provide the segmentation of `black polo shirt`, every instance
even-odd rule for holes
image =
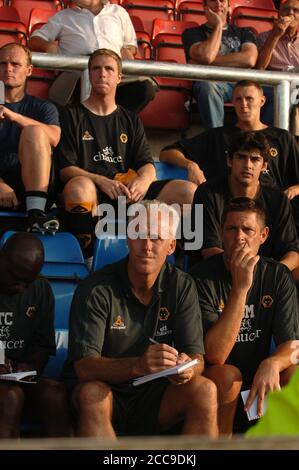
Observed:
[[[57,165],[59,170],[71,166],[76,166],[89,172],[113,178],[116,173],[126,173],[130,168],[136,171],[147,163],[154,164],[141,120],[136,114],[126,110],[119,106],[110,114],[106,116],[96,115],[81,104],[62,109],[60,114],[62,134],[60,142],[57,148]]]
[[[0,339],[5,350],[5,356],[12,361],[18,363],[34,363],[34,357],[39,351],[43,351],[49,355],[55,355],[56,349],[55,341],[54,318],[54,297],[50,286],[47,280],[42,278],[38,278],[27,287],[24,292],[11,295],[0,293]]]
[[[272,335],[276,345],[299,338],[299,320],[295,285],[292,279],[290,271],[282,264],[270,259],[261,257],[256,266],[252,285],[248,293],[243,318],[238,336],[226,363],[234,365],[241,371],[246,383],[250,386],[254,375],[261,361],[269,356],[270,346]],[[206,334],[210,327],[218,321],[225,306],[232,284],[231,273],[226,269],[223,259],[223,255],[219,254],[211,257],[195,266],[191,271],[197,285],[203,320],[204,333]]]
[[[72,368],[73,362],[90,355],[96,355],[114,358],[121,357],[134,357],[141,356],[150,344],[148,337],[152,337],[158,342],[168,344],[187,354],[204,354],[202,334],[201,316],[195,283],[188,274],[167,263],[163,266],[154,286],[154,291],[151,303],[147,307],[134,296],[127,274],[127,257],[119,262],[111,264],[96,272],[82,282],[78,287],[75,293],[71,309],[68,357],[64,376],[71,376],[75,374]]]
[[[227,159],[232,145],[241,132],[241,129],[235,126],[225,126],[208,130],[192,138],[186,138],[171,145],[166,146],[163,150],[174,148],[179,150],[189,159],[197,163],[203,171],[207,180],[227,175]],[[261,179],[263,183],[275,186],[283,190],[299,182],[299,148],[293,136],[286,130],[275,127],[269,127],[255,132],[263,134],[269,142],[270,146],[270,160],[268,164],[268,169],[262,174]]]
[[[261,245],[259,253],[265,256],[274,258],[279,261],[287,252],[292,251],[299,252],[299,247],[295,224],[293,217],[290,203],[286,196],[280,190],[266,186],[262,184],[256,198],[263,206],[266,212],[266,222],[269,227],[269,235],[265,243]],[[221,231],[221,220],[223,211],[225,206],[232,197],[228,184],[228,178],[223,178],[209,181],[199,186],[195,192],[192,209],[192,223],[195,224],[195,204],[203,204],[203,249],[214,247],[222,248]]]

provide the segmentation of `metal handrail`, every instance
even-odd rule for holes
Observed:
[[[131,75],[141,76],[156,76],[174,78],[180,78],[188,80],[205,80],[235,82],[241,80],[250,79],[265,85],[270,85],[275,87],[275,114],[274,121],[276,126],[285,129],[289,129],[290,97],[291,83],[295,82],[299,84],[299,73],[272,71],[265,71],[253,69],[243,68],[220,67],[203,65],[180,64],[169,62],[146,61],[136,60],[123,60],[123,73]],[[42,68],[61,70],[81,70],[85,72],[83,79],[88,77],[86,72],[88,61],[88,56],[69,56],[34,52],[32,55],[33,65]]]

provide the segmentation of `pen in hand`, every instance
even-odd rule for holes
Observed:
[[[153,344],[160,344],[160,343],[151,337],[148,337],[148,340]]]
[[[160,343],[153,338],[152,337],[148,337],[148,340],[153,344],[157,345],[161,345],[161,343]],[[176,361],[178,364],[178,359],[179,355],[177,352],[177,357]]]

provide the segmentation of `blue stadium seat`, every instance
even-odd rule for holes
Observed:
[[[92,271],[98,270],[104,266],[118,261],[124,257],[128,254],[128,249],[127,240],[116,236],[115,238],[97,238],[94,245],[94,254],[93,258]]]
[[[18,211],[8,211],[0,210],[0,217],[14,217],[27,218],[27,214],[26,212]]]
[[[128,252],[127,238],[121,238],[116,236],[112,238],[107,237],[97,238],[94,245],[94,254],[92,267],[92,271],[98,270],[108,264],[114,263],[127,256]],[[169,255],[167,259],[168,263],[174,264],[175,260],[173,255]]]
[[[183,168],[177,167],[177,166],[162,162],[155,162],[155,166],[158,180],[173,179],[178,179],[187,180],[187,170]]]
[[[50,235],[34,234],[42,241],[45,252],[45,261],[41,272],[49,281],[51,285],[55,299],[55,323],[56,345],[57,349],[56,356],[50,357],[49,361],[45,369],[44,373],[47,377],[56,378],[60,373],[67,353],[69,312],[74,291],[77,286],[79,281],[88,275],[89,273],[84,261],[80,246],[76,238],[72,234],[68,233],[59,232],[54,235]],[[5,242],[14,232],[9,231],[5,233],[0,240],[0,248]]]

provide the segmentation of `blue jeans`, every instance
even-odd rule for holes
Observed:
[[[199,112],[203,123],[206,129],[223,126],[224,120],[224,102],[231,101],[233,85],[229,83],[219,82],[198,81],[193,83],[193,90],[194,98],[196,99]]]

